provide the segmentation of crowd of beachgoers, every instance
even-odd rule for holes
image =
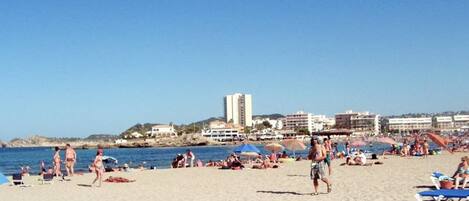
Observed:
[[[398,141],[390,137],[381,137],[375,141],[388,144],[390,148],[381,153],[370,153],[363,147],[367,144],[367,140],[349,140],[345,142],[343,151],[338,148],[339,144],[332,139],[326,138],[312,137],[307,146],[299,140],[286,140],[282,143],[273,143],[265,145],[265,149],[271,151],[271,154],[263,155],[256,147],[249,144],[244,144],[234,149],[232,153],[227,156],[225,160],[211,161],[213,160],[203,161],[198,159],[196,153],[189,149],[184,153],[177,154],[171,162],[171,168],[196,168],[209,167],[224,170],[263,169],[261,170],[281,168],[289,163],[306,160],[311,161],[309,175],[313,185],[313,195],[318,195],[320,180],[324,183],[327,188],[326,194],[332,192],[333,182],[331,178],[333,171],[332,160],[340,160],[342,166],[362,166],[383,165],[383,159],[390,156],[406,158],[413,157],[424,159],[432,155],[437,155],[446,150],[451,153],[468,151],[464,138],[447,138],[434,134],[425,135],[416,135]],[[43,160],[39,166],[41,176],[54,177],[60,180],[65,181],[72,179],[76,175],[80,175],[84,173],[75,173],[74,166],[77,159],[77,154],[73,148],[67,145],[65,150],[65,159],[61,159],[61,149],[56,146],[52,159],[52,166],[46,167]],[[155,171],[156,167],[147,167],[143,164],[132,168],[127,164],[117,166],[117,159],[104,156],[104,149],[98,147],[94,160],[89,166],[89,172],[96,175],[90,186],[101,187],[105,172],[124,172],[151,169]],[[469,156],[463,156],[453,175],[447,175],[436,172],[434,176],[438,182],[442,182],[441,188],[464,188],[469,181]],[[108,182],[133,182],[133,180],[122,178],[115,178],[111,177],[104,180]],[[295,155],[294,151],[305,149],[309,147],[308,156]],[[29,176],[29,167],[22,167],[19,173],[23,176]],[[453,184],[448,187],[444,182]],[[430,143],[436,145],[431,149]]]

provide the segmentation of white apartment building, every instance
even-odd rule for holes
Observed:
[[[331,124],[334,124],[334,120],[325,116],[326,115],[314,115],[310,113],[307,113],[303,111],[299,111],[295,113],[287,115],[286,116],[283,120],[283,129],[286,130],[292,130],[294,131],[300,129],[308,129],[309,132],[315,132],[323,130],[326,128],[330,128]]]
[[[432,127],[432,118],[430,117],[419,117],[417,118],[389,118],[388,127],[389,125],[389,131],[394,132],[398,131],[399,132],[417,132],[421,130],[425,130],[433,128]]]
[[[303,111],[298,111],[297,113],[285,115],[283,126],[284,125],[283,129],[285,130],[289,130],[296,131],[300,129],[306,129],[310,132],[314,131],[313,130],[312,119],[312,114],[310,113],[306,113]]]
[[[226,122],[231,123],[235,125],[246,126],[252,126],[252,96],[249,94],[234,93],[236,94],[225,96],[224,101],[224,109]]]
[[[263,118],[255,118],[257,119],[253,119],[252,123],[252,127],[255,127],[255,125],[263,124],[263,122],[267,121],[271,126],[272,124],[272,129],[279,130],[283,128],[283,123],[281,119],[277,119]]]
[[[168,136],[176,136],[177,134],[173,126],[174,125],[156,125],[152,127],[151,131],[147,132],[151,137]]]
[[[454,127],[459,128],[466,126],[469,126],[469,115],[455,115],[453,116],[454,120]]]

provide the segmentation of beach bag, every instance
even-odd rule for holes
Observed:
[[[440,188],[443,189],[453,189],[454,186],[453,181],[446,180],[442,180],[441,182],[440,180]]]
[[[370,159],[377,160],[378,158],[376,154],[372,154],[372,158]]]

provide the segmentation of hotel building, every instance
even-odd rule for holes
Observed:
[[[335,128],[340,129],[346,129],[353,130],[354,134],[363,135],[374,135],[379,134],[380,128],[379,115],[366,112],[359,112],[347,111],[344,113],[339,113],[335,115]]]
[[[226,122],[231,123],[235,125],[246,126],[252,126],[252,96],[249,94],[244,94],[236,93],[234,94],[225,96],[224,101],[224,111]]]
[[[310,133],[324,130],[325,128],[329,128],[333,126],[334,122],[334,120],[330,118],[328,118],[324,115],[314,115],[310,113],[307,113],[303,111],[298,111],[297,113],[291,114],[286,115],[286,116],[283,120],[283,129],[285,130],[289,130],[296,131],[300,129],[307,129]]]
[[[432,128],[432,118],[430,117],[420,117],[416,118],[389,118],[388,126],[389,128],[388,130],[392,132],[417,132],[423,130],[427,130]]]
[[[437,129],[444,130],[449,130],[454,128],[453,118],[450,116],[436,116],[438,117],[434,117],[433,122],[433,127]]]
[[[456,128],[460,128],[465,126],[469,126],[469,115],[455,115],[453,116],[454,120],[454,127]]]

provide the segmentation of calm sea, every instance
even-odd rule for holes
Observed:
[[[144,163],[146,167],[156,166],[158,168],[169,168],[172,160],[179,153],[184,154],[187,149],[191,149],[195,154],[197,158],[205,162],[212,160],[223,160],[232,152],[235,146],[212,146],[208,147],[189,147],[167,148],[150,148],[128,149],[108,149],[104,150],[106,156],[111,156],[117,158],[120,165],[126,163],[135,167]],[[0,172],[9,175],[20,172],[20,166],[30,166],[32,174],[39,172],[39,165],[41,160],[45,161],[47,167],[52,166],[52,157],[54,153],[52,148],[44,148],[0,148]],[[76,166],[76,171],[87,171],[88,166],[93,160],[96,153],[95,149],[87,150],[76,150],[78,158]],[[366,149],[372,152],[380,153],[385,149],[389,149],[389,145],[375,144],[373,147],[367,146]],[[269,152],[263,149],[263,145],[255,145],[261,150],[263,154],[269,154]],[[296,152],[297,155],[307,156],[307,150]],[[64,159],[64,151],[61,151],[62,159]],[[339,145],[339,149],[343,149],[343,145]]]

